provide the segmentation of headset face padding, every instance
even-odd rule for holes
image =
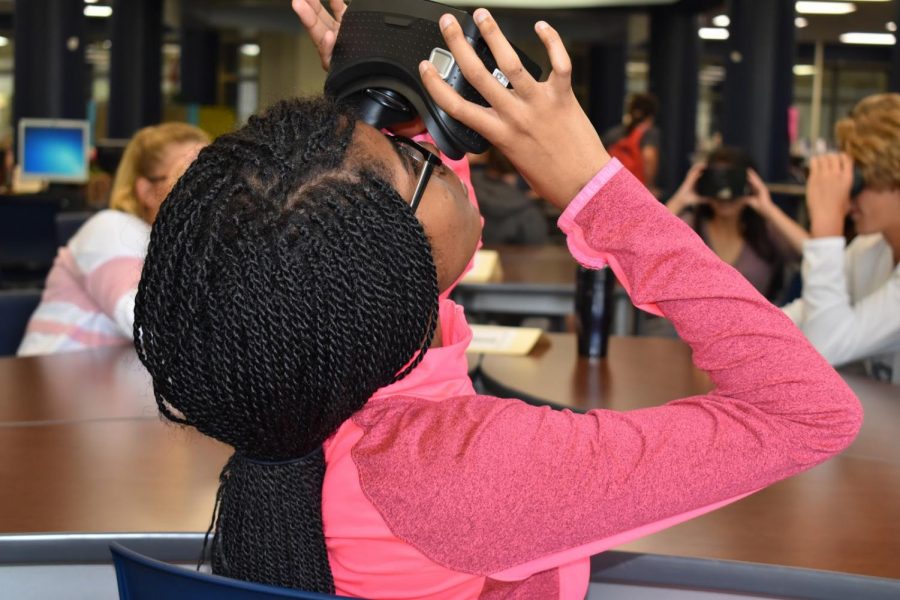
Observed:
[[[482,136],[449,116],[433,102],[422,84],[418,69],[420,60],[430,59],[447,82],[464,98],[486,106],[486,100],[466,81],[445,45],[438,22],[444,12],[454,14],[462,26],[468,40],[487,67],[504,85],[508,85],[469,13],[428,0],[353,0],[344,14],[325,86],[326,94],[357,104],[361,120],[377,128],[382,128],[420,116],[440,149],[450,158],[459,159],[467,152],[483,153],[490,145]],[[541,69],[517,48],[524,67],[536,78],[541,78]]]

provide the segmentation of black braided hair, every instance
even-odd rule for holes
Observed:
[[[137,354],[152,376],[157,405],[167,419],[188,425],[236,449],[222,472],[212,524],[211,562],[214,573],[241,579],[327,593],[335,590],[322,530],[321,499],[325,465],[322,443],[378,389],[408,374],[422,359],[433,337],[437,320],[438,281],[430,247],[423,228],[385,176],[386,168],[354,152],[352,141],[356,120],[348,109],[322,98],[281,102],[234,133],[224,135],[203,150],[167,198],[154,225],[136,301],[134,331]]]

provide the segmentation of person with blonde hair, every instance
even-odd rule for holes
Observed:
[[[41,302],[30,320],[18,352],[20,356],[63,352],[92,347],[130,343],[133,338],[134,304],[151,228],[162,203],[180,176],[210,139],[204,131],[184,123],[166,123],[140,129],[128,143],[115,176],[109,207],[88,219],[58,253],[47,279]]]
[[[804,284],[802,297],[784,309],[821,353],[835,366],[863,359],[870,376],[900,385],[900,226],[900,93],[872,95],[859,102],[848,116],[836,124],[836,136],[841,152],[812,159],[807,187],[807,200],[811,224],[809,240],[803,246],[803,266]],[[844,220],[849,213],[858,235],[847,246],[843,233]]]

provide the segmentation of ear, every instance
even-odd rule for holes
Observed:
[[[148,206],[153,184],[150,180],[142,176],[138,176],[135,181],[135,195],[141,208],[146,209]]]

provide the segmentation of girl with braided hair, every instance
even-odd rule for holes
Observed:
[[[442,19],[443,35],[466,77],[492,105],[489,109],[463,101],[426,62],[421,75],[431,95],[449,114],[488,137],[517,166],[537,192],[564,210],[560,222],[575,258],[590,268],[610,264],[637,304],[671,319],[717,387],[712,393],[630,413],[596,410],[581,415],[473,393],[462,354],[471,335],[454,306],[438,299],[464,269],[478,240],[479,218],[459,181],[428,148],[383,134],[355,120],[351,111],[323,99],[286,101],[205,149],[165,201],[153,232],[136,305],[135,344],[151,375],[162,415],[231,445],[236,450],[221,473],[211,545],[213,571],[230,577],[368,598],[584,598],[588,583],[590,555],[706,512],[821,462],[849,445],[860,426],[860,406],[848,387],[785,318],[607,154],[570,89],[571,64],[558,34],[543,21],[535,26],[554,68],[546,83],[533,81],[487,11],[477,10],[474,18],[516,91],[501,86],[481,64],[452,16]]]

